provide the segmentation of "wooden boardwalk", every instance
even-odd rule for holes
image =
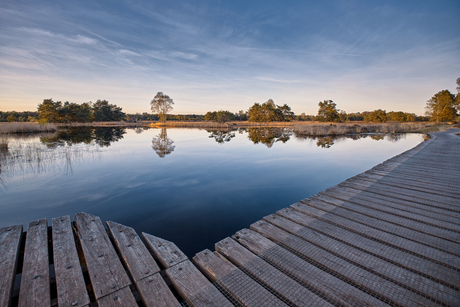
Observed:
[[[98,217],[79,212],[72,223],[69,216],[54,218],[49,226],[46,219],[31,222],[26,233],[21,224],[0,229],[0,306],[200,306],[460,306],[460,138],[451,131],[433,134],[431,139],[363,173],[268,216],[216,244],[215,251],[204,250],[190,260],[173,243],[145,233],[137,234],[132,228],[110,221],[104,226]]]

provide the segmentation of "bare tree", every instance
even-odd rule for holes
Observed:
[[[173,105],[174,103],[172,99],[167,95],[163,94],[162,92],[158,92],[154,98],[150,103],[152,112],[158,114],[159,117],[161,122],[165,123],[166,121],[166,114],[173,109]]]

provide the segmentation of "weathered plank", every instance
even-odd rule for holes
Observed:
[[[160,270],[155,261],[133,228],[129,227],[110,221],[107,222],[110,235],[114,238],[115,245],[122,257],[132,277],[135,282],[149,276],[159,272]]]
[[[7,307],[11,302],[11,298],[17,266],[20,245],[23,228],[21,224],[8,227],[0,228],[0,276],[3,276],[0,279],[0,307]]]
[[[344,187],[336,187],[321,192],[318,194],[323,194],[335,197],[345,201],[351,199],[357,199],[369,202],[374,205],[390,209],[393,208],[403,210],[435,219],[448,222],[453,224],[460,225],[460,214],[455,214],[451,211],[447,211],[439,208],[426,206],[422,204],[418,204],[413,202],[395,199],[396,198],[386,197],[368,192],[350,194],[348,193],[349,189]]]
[[[421,198],[414,197],[413,195],[409,195],[402,193],[395,193],[395,191],[391,191],[383,189],[376,189],[378,188],[369,189],[360,185],[347,182],[343,182],[338,185],[340,187],[344,187],[349,189],[353,189],[364,193],[366,192],[370,192],[377,195],[385,197],[391,197],[392,199],[408,201],[417,204],[421,204],[427,206],[432,207],[446,211],[450,211],[456,213],[456,214],[460,213],[460,208],[458,208],[454,205],[447,205],[437,200]]]
[[[54,265],[55,274],[57,289],[58,302],[59,306],[85,306],[89,304],[90,300],[87,291],[76,247],[69,216],[58,217],[52,219],[52,230]]]
[[[394,209],[385,208],[380,206],[373,206],[371,202],[364,201],[353,198],[345,201],[325,194],[319,194],[310,198],[311,200],[316,199],[335,204],[340,204],[341,207],[345,207],[369,216],[373,216],[385,221],[431,235],[436,236],[442,239],[449,240],[455,242],[460,243],[460,233],[459,226],[454,224],[448,225],[450,223],[437,221],[427,217]]]
[[[239,244],[231,238],[227,238],[215,244],[216,251],[223,255],[237,266],[241,268],[252,277],[271,291],[275,293],[290,305],[299,307],[306,306],[332,306],[332,305],[304,287],[300,284],[265,261]]]
[[[450,304],[454,302],[458,292],[450,287],[454,287],[460,276],[457,272],[412,256],[397,250],[389,250],[383,246],[379,249],[375,247],[374,242],[331,225],[324,227],[316,227],[318,223],[311,224],[307,227],[297,227],[302,224],[304,215],[291,209],[284,209],[275,214],[264,218],[265,220],[282,229],[294,234],[303,239],[343,259],[361,267],[372,273],[385,278],[399,285],[404,289],[399,290],[399,294],[403,293],[407,297],[412,297],[415,302],[419,295],[413,292],[419,292],[439,302]],[[413,271],[425,273],[421,276]],[[367,248],[375,252],[371,253],[367,251]],[[356,246],[362,247],[362,249],[357,248]],[[390,257],[393,261],[388,261]],[[405,258],[410,258],[406,262]],[[418,266],[427,266],[427,268]],[[400,264],[401,262],[407,265]]]
[[[98,299],[98,306],[101,307],[133,307],[138,306],[138,305],[129,287],[124,288]]]
[[[430,194],[430,192],[424,192],[407,189],[404,187],[391,187],[375,183],[353,180],[355,179],[349,179],[339,184],[341,186],[345,186],[350,187],[355,189],[366,190],[372,185],[372,191],[377,192],[381,194],[388,195],[390,194],[399,197],[408,197],[416,200],[417,201],[425,201],[438,203],[439,206],[444,206],[452,210],[457,210],[455,204],[458,204],[459,199],[451,197]]]
[[[101,221],[100,218],[86,213],[78,213],[75,217],[75,221],[78,234],[83,251],[86,263],[96,299],[100,298],[122,289],[130,285],[131,283],[113,247]]]
[[[107,223],[109,231],[123,260],[133,279],[146,306],[178,306],[179,303],[166,284],[162,277],[158,273],[160,270],[154,259],[133,228],[109,221]]]
[[[247,275],[233,265],[223,260],[219,257],[209,250],[204,250],[194,256],[193,261],[210,280],[217,283],[231,295],[240,305],[249,307],[252,306],[268,306],[287,306],[278,298]]]
[[[392,224],[384,222],[377,218],[366,216],[365,217],[355,212],[347,213],[343,213],[341,208],[328,212],[332,213],[327,215],[324,213],[318,214],[325,203],[317,201],[309,201],[308,205],[303,203],[294,203],[291,208],[307,214],[314,218],[320,218],[328,222],[347,229],[354,232],[387,245],[391,246],[444,265],[448,267],[460,268],[460,257],[457,256],[460,252],[457,244],[449,241],[439,239],[433,241],[433,237],[427,236],[422,233]]]
[[[179,306],[179,303],[159,273],[147,277],[136,282],[137,287],[142,298],[142,299],[146,306],[163,307],[175,307]]]
[[[47,219],[40,220],[29,223],[26,240],[22,275],[20,289],[19,302],[18,307],[41,306],[49,307],[51,303],[50,298],[50,280],[49,267],[48,244],[48,237],[47,233],[48,229]]]
[[[427,186],[434,187],[438,190],[442,190],[443,186],[450,190],[455,190],[455,187],[451,180],[442,181],[438,178],[434,177],[431,178],[426,176],[418,176],[411,173],[407,173],[385,172],[373,169],[371,169],[362,174],[369,177],[377,179],[377,176],[391,180],[395,179],[403,185],[406,183],[403,181],[410,181],[415,184]]]
[[[448,186],[440,186],[436,184],[432,184],[428,187],[426,183],[420,183],[413,180],[407,180],[396,178],[385,178],[384,176],[374,175],[364,173],[353,177],[358,182],[367,181],[372,182],[379,185],[385,186],[385,184],[389,188],[398,187],[398,188],[402,186],[406,189],[421,192],[426,192],[427,189],[429,189],[430,194],[460,199],[460,195],[458,191]]]
[[[151,252],[155,255],[156,259],[162,264],[164,268],[169,268],[188,259],[188,258],[174,243],[154,236],[146,233],[142,233],[142,236]]]
[[[249,250],[255,253],[265,260],[273,266],[283,272],[320,297],[334,305],[343,306],[387,306],[387,304],[363,292],[344,281],[330,274],[327,270],[323,270],[309,263],[282,247],[258,233],[244,228],[236,233],[233,238],[244,246]]]
[[[402,302],[410,306],[416,306],[422,301],[424,304],[433,305],[437,303],[427,297],[410,295],[410,291],[401,287],[394,283],[370,272],[353,262],[338,256],[332,253],[295,236],[265,221],[259,221],[251,225],[251,229],[263,234],[279,243],[315,265],[327,270],[336,276],[352,284],[366,292],[390,302],[396,303],[395,298],[401,298]],[[281,241],[277,241],[282,237],[285,237]]]
[[[381,243],[345,229],[336,224],[328,223],[322,219],[318,219],[316,223],[310,223],[313,217],[292,209],[286,208],[277,212],[277,215],[273,215],[263,218],[281,228],[291,226],[290,222],[284,226],[280,223],[284,222],[283,218],[279,219],[279,215],[311,229],[313,239],[316,238],[315,234],[319,232],[325,234],[333,239],[347,244],[390,262],[423,275],[429,276],[430,279],[437,280],[442,283],[449,284],[453,287],[458,287],[457,283],[460,278],[460,274],[456,268],[451,265],[449,266],[441,264],[437,261],[431,261]],[[451,262],[455,263],[457,256],[449,255]],[[301,231],[307,231],[304,227]]]
[[[190,303],[192,306],[215,307],[231,307],[233,306],[219,291],[189,260],[185,260],[169,268],[165,271],[172,283],[183,299]]]

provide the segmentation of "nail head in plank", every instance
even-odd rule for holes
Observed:
[[[40,306],[50,306],[50,282],[49,269],[48,246],[48,226],[46,218],[30,223],[27,233],[24,256],[23,268],[21,280],[19,300],[18,307]]]
[[[169,268],[188,259],[188,258],[174,243],[154,236],[146,233],[141,233],[146,243],[150,250],[165,268]]]
[[[69,215],[52,219],[52,230],[54,262],[54,266],[57,289],[58,302],[59,306],[85,306],[91,303],[86,288],[75,243]]]
[[[23,228],[21,224],[7,227],[0,228],[0,276],[3,276],[0,279],[0,307],[5,307],[10,305],[16,271],[21,240]]]
[[[133,228],[109,221],[107,223],[110,234],[114,240],[117,248],[123,259],[135,282],[156,273],[160,271],[159,267]]]
[[[130,281],[111,243],[99,217],[84,213],[78,213],[75,217],[76,226],[88,269],[89,274],[95,295],[97,299],[117,291],[130,285]]]
[[[173,294],[159,273],[157,273],[141,280],[136,282],[137,287],[142,298],[142,299],[146,306],[165,307],[176,307],[180,305],[178,301]]]
[[[192,304],[192,306],[232,307],[233,306],[209,280],[188,260],[187,260],[169,268],[165,271],[176,289],[182,297],[183,299]]]
[[[138,305],[129,287],[124,288],[98,299],[98,306],[101,307],[131,307],[138,306]]]

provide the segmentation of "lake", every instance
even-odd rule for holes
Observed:
[[[362,137],[302,139],[287,128],[254,128],[231,131],[210,131],[195,129],[172,129],[74,128],[54,134],[9,138],[0,142],[0,227],[27,223],[46,217],[51,225],[51,218],[85,212],[99,216],[104,221],[111,220],[134,228],[138,233],[144,232],[175,242],[189,257],[206,248],[213,249],[215,243],[271,213],[337,184],[419,144],[424,139],[422,134],[386,135],[366,135]]]

